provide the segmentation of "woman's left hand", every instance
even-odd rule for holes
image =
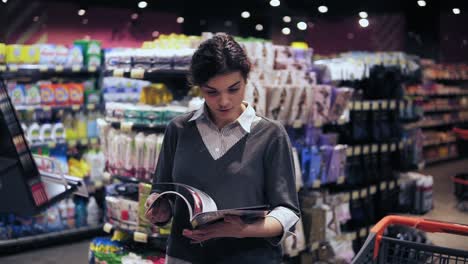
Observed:
[[[239,216],[225,216],[223,222],[219,222],[209,225],[200,228],[195,230],[183,229],[183,235],[188,238],[192,239],[192,243],[200,243],[208,240],[214,238],[225,237],[229,237],[240,238],[245,237],[245,230],[248,224],[244,223]]]

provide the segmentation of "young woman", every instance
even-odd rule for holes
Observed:
[[[200,87],[206,104],[198,110],[175,118],[167,127],[153,182],[174,182],[188,184],[209,194],[217,204],[219,209],[225,209],[268,204],[272,209],[266,218],[250,223],[245,223],[238,217],[230,216],[219,222],[194,230],[190,228],[188,213],[184,203],[177,200],[172,211],[169,201],[165,200],[158,208],[147,212],[147,217],[152,223],[160,225],[166,223],[173,217],[173,222],[167,250],[167,264],[185,263],[244,263],[280,263],[282,254],[279,244],[293,227],[299,218],[299,208],[295,189],[294,168],[291,148],[288,136],[283,126],[279,123],[257,115],[252,107],[244,101],[245,88],[251,65],[243,49],[231,36],[221,33],[202,43],[193,56],[191,64],[190,77],[192,84]],[[156,199],[158,190],[153,188],[154,193],[147,199],[147,206]]]

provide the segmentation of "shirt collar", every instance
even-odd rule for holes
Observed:
[[[239,116],[237,120],[232,123],[237,123],[242,127],[245,132],[250,133],[252,124],[254,121],[256,117],[256,113],[254,108],[249,104],[246,102],[242,102],[247,106],[243,113]],[[189,122],[197,120],[201,118],[206,118],[209,120],[208,116],[206,114],[206,104],[203,104],[199,109],[195,111],[194,115],[189,120]]]

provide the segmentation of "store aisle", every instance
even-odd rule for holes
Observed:
[[[452,222],[464,223],[468,224],[468,212],[462,212],[456,209],[456,201],[453,192],[453,185],[449,177],[461,172],[468,172],[468,159],[444,163],[426,168],[422,173],[433,175],[435,180],[434,195],[434,199],[435,209],[423,217]],[[76,243],[36,250],[0,258],[0,264],[30,263],[43,264],[83,264],[87,263],[88,251],[90,240],[84,240]],[[468,238],[453,235],[429,234],[430,239],[437,245],[468,250]]]
[[[456,161],[444,163],[438,165],[430,166],[422,172],[434,176],[434,209],[423,217],[430,219],[433,219],[450,222],[454,222],[468,224],[468,212],[462,212],[456,208],[456,200],[454,194],[453,183],[450,178],[458,173],[468,172],[468,159],[464,159]],[[468,250],[468,237],[464,237],[455,235],[435,234],[429,234],[429,237],[434,244],[446,247]]]

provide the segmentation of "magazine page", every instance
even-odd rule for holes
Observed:
[[[269,205],[262,205],[260,206],[249,207],[221,210],[217,211],[205,212],[195,215],[191,220],[192,227],[195,228],[206,224],[210,224],[223,219],[226,216],[230,215],[239,216],[246,222],[260,218],[264,218],[268,213]]]

